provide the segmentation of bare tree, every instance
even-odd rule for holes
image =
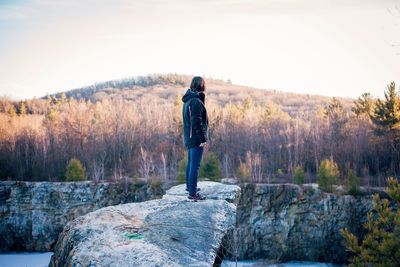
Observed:
[[[165,182],[167,179],[167,161],[166,157],[164,153],[161,153],[162,170],[161,175],[162,178]]]
[[[98,183],[99,181],[104,179],[104,166],[103,162],[98,162],[94,160],[92,162],[91,168],[92,178],[95,183]]]
[[[141,157],[140,174],[147,180],[150,176],[150,175],[154,170],[155,169],[152,157],[149,154],[142,146],[140,147]]]

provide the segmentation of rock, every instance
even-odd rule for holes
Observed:
[[[209,199],[221,200],[225,200],[231,203],[238,204],[240,195],[239,193],[240,189],[238,186],[228,186],[224,184],[210,181],[203,181],[197,184],[200,189],[200,193],[205,196]],[[186,199],[187,195],[183,193],[186,187],[186,184],[181,184],[170,189],[166,191],[166,195],[162,197],[171,199],[176,196],[180,197],[184,197]]]
[[[224,236],[235,225],[236,213],[236,207],[233,203],[239,199],[240,190],[238,186],[207,182],[200,182],[199,186],[203,195],[208,199],[203,201],[194,202],[187,199],[184,185],[177,186],[170,189],[162,199],[143,202],[125,204],[103,208],[77,218],[67,224],[60,236],[55,248],[55,252],[51,259],[50,266],[187,266],[211,266],[214,262]]]
[[[372,196],[355,197],[348,195],[339,195],[324,193],[311,183],[301,186],[290,184],[243,184],[241,196],[237,210],[237,228],[228,235],[227,240],[236,241],[229,243],[228,252],[234,252],[227,256],[232,259],[267,259],[279,262],[294,260],[315,261],[344,263],[348,254],[342,244],[342,239],[339,230],[345,227],[360,237],[364,235],[363,223],[367,218],[367,212],[372,210]]]
[[[238,179],[234,178],[223,178],[222,180],[221,178],[221,183],[235,185],[239,184],[239,183]]]
[[[344,186],[340,185],[333,185],[332,188],[334,190],[332,190],[335,195],[342,195],[346,194],[346,190],[345,190]]]
[[[171,188],[162,200],[155,200],[153,206],[159,206],[160,213],[149,206],[140,206],[149,204],[132,204],[127,210],[133,209],[128,217],[137,218],[145,226],[150,221],[163,220],[161,215],[166,216],[175,216],[176,229],[166,228],[159,229],[154,226],[149,230],[143,232],[143,240],[151,241],[151,245],[161,249],[162,245],[157,245],[156,230],[166,236],[171,232],[170,240],[179,240],[179,233],[189,234],[179,227],[178,217],[189,215],[195,217],[197,221],[206,221],[208,225],[216,223],[216,219],[210,220],[207,213],[213,213],[218,211],[206,203],[227,203],[237,204],[236,228],[230,230],[221,243],[230,259],[269,259],[273,261],[305,260],[343,263],[348,254],[341,243],[342,239],[339,229],[346,227],[360,238],[366,233],[361,224],[367,220],[366,213],[372,210],[372,193],[378,193],[382,198],[389,197],[381,188],[361,188],[358,196],[330,194],[322,192],[316,184],[295,185],[291,184],[242,184],[241,196],[233,189],[238,187],[210,182],[200,182],[201,193],[208,196],[207,202],[187,203],[183,185]],[[0,251],[20,250],[27,251],[52,251],[59,235],[68,221],[103,207],[136,201],[142,201],[162,196],[163,189],[149,186],[145,181],[135,182],[125,195],[123,184],[104,183],[96,185],[90,182],[53,183],[49,182],[24,182],[6,181],[0,183]],[[79,236],[96,236],[97,227],[91,230],[80,229],[71,229],[74,234],[73,239],[79,240]],[[129,225],[130,221],[114,210],[123,208],[110,207],[110,214]],[[140,208],[149,210],[149,216],[135,213]],[[128,237],[136,238],[134,230],[125,229]],[[194,205],[206,214],[193,213],[191,209]],[[114,250],[104,248],[111,255]],[[102,226],[107,224],[99,219]],[[116,222],[115,228],[121,224]]]
[[[52,250],[57,240],[60,233],[69,220],[72,220],[79,216],[103,207],[128,202],[146,200],[162,196],[162,189],[155,189],[146,184],[140,185],[133,185],[129,187],[125,195],[125,189],[123,184],[109,183],[103,183],[95,184],[91,182],[30,182],[2,181],[0,184],[0,251],[47,251]]]

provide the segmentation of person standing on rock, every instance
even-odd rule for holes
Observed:
[[[189,193],[188,198],[195,201],[206,199],[197,192],[201,190],[197,188],[197,183],[199,171],[203,155],[203,152],[208,140],[208,118],[205,103],[205,80],[201,77],[197,76],[192,79],[190,87],[182,98],[183,104],[182,114],[183,116],[183,123],[184,143],[188,153],[188,158],[186,170],[186,189]]]

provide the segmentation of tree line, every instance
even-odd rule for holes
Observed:
[[[127,97],[126,90],[113,88],[113,97],[90,98],[90,91],[86,97],[70,96],[66,92],[41,99],[13,101],[4,97],[0,99],[0,179],[45,180],[53,181],[64,180],[68,162],[73,158],[79,159],[85,168],[89,179],[97,180],[118,179],[125,176],[175,180],[179,175],[179,166],[184,157],[185,151],[182,138],[182,106],[181,97],[188,82],[176,75],[158,82],[155,76],[149,86],[157,92],[136,85],[128,89],[135,93],[134,97]],[[213,91],[213,84],[209,85],[206,103],[210,119],[210,140],[205,156],[216,158],[223,177],[235,177],[257,182],[277,182],[292,181],[297,173],[304,173],[305,182],[315,182],[321,162],[328,159],[338,165],[340,183],[350,171],[370,185],[382,186],[387,176],[397,176],[400,170],[399,124],[400,118],[400,94],[394,83],[387,85],[384,99],[375,99],[369,94],[363,94],[349,106],[337,98],[332,98],[324,105],[305,106],[291,112],[280,103],[261,101],[245,94],[238,98],[238,91],[228,91],[232,84],[219,82],[216,86],[225,86],[226,90]],[[234,100],[219,101],[217,94],[226,93]]]

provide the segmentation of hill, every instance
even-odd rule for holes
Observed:
[[[156,74],[147,76],[140,76],[97,83],[92,85],[50,95],[61,99],[63,92],[67,98],[72,97],[76,99],[83,99],[95,102],[105,99],[122,99],[134,102],[142,102],[149,98],[158,103],[167,101],[175,101],[177,95],[183,95],[190,84],[192,76],[187,75],[169,74]],[[243,102],[250,97],[255,105],[263,105],[267,103],[272,103],[281,106],[282,110],[292,115],[300,110],[305,111],[314,110],[325,107],[332,98],[325,96],[293,93],[276,90],[255,88],[247,86],[232,84],[229,80],[225,81],[219,79],[205,78],[207,90],[207,100],[223,107],[229,103],[235,104]],[[355,100],[349,98],[338,98],[348,111]]]

